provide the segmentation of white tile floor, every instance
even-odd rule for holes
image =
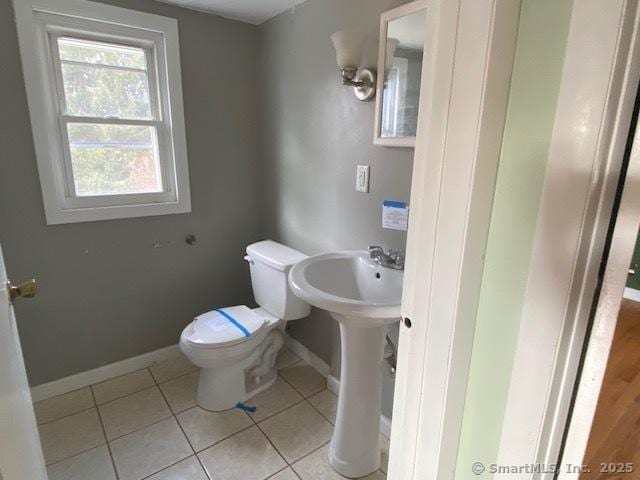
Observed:
[[[326,379],[290,351],[284,348],[278,358],[279,377],[271,388],[246,402],[257,406],[257,412],[249,414],[237,409],[215,413],[200,409],[195,399],[199,373],[186,359],[180,358],[37,403],[35,407],[50,480],[339,480],[343,478],[332,470],[327,461],[327,451],[335,420],[337,397],[326,388]],[[382,437],[382,470],[365,478],[369,480],[385,480],[388,440]]]

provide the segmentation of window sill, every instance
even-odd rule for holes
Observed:
[[[191,213],[191,208],[190,201],[186,201],[148,204],[126,205],[100,207],[61,209],[56,206],[46,209],[47,224],[51,225],[86,222],[129,218],[172,214]]]

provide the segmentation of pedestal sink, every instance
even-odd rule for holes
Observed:
[[[307,258],[294,266],[289,273],[289,282],[295,294],[313,306],[326,310],[339,322],[341,335],[341,377],[336,424],[329,451],[329,462],[338,473],[349,478],[363,477],[376,471],[380,466],[379,425],[381,404],[381,373],[387,325],[399,320],[402,285],[402,271],[383,267],[375,263],[366,251],[345,251],[319,255]]]

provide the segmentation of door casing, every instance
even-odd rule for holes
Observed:
[[[388,479],[395,480],[453,479],[456,463],[476,315],[500,149],[504,127],[520,9],[520,0],[429,0],[427,7],[427,38],[424,57],[419,115],[411,194],[411,208],[402,307],[403,323],[400,330],[399,353],[395,393]]]
[[[595,292],[626,144],[640,72],[638,57],[638,0],[581,0],[574,2],[545,180],[539,211],[532,256],[497,460],[498,465],[540,465],[548,467],[557,464]],[[554,478],[551,469],[543,473],[530,472],[496,474],[495,479]],[[571,459],[580,463],[581,455],[573,453]]]

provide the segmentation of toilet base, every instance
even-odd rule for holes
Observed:
[[[243,402],[272,386],[278,376],[275,367],[275,359],[284,342],[282,331],[273,328],[252,354],[245,358],[240,358],[232,362],[223,362],[210,368],[201,367],[197,396],[198,405],[202,408],[209,411],[224,411],[235,407],[239,402]]]
[[[245,379],[243,374],[236,371],[230,372],[229,371],[221,372],[217,369],[201,369],[197,395],[197,402],[199,406],[205,410],[216,412],[221,411],[228,410],[235,407],[239,402],[243,402],[272,386],[278,376],[274,374],[272,379],[262,383],[257,387],[249,391],[245,390]]]

